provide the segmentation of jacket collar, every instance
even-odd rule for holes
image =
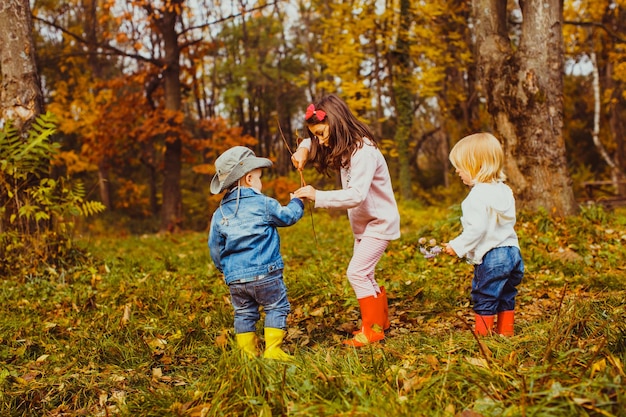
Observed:
[[[248,187],[234,187],[225,194],[223,198],[222,203],[226,203],[237,199],[237,189],[240,188],[239,198],[249,197],[255,195],[261,194],[256,190],[252,188]]]

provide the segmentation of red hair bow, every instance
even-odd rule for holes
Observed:
[[[315,114],[320,122],[324,120],[327,113],[322,110],[315,110],[315,108],[314,104],[311,104],[307,107],[305,115],[305,120],[309,120]]]

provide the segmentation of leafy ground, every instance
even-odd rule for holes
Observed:
[[[459,231],[459,207],[428,208],[402,205],[403,238],[391,244],[376,273],[389,292],[392,328],[385,341],[359,350],[343,347],[340,342],[357,324],[359,315],[356,300],[343,275],[351,252],[351,237],[347,221],[341,213],[309,212],[297,225],[281,231],[288,289],[292,305],[286,349],[296,356],[293,364],[244,359],[232,350],[232,312],[226,286],[211,264],[206,246],[206,232],[171,235],[122,236],[118,233],[86,235],[80,241],[94,259],[68,271],[49,270],[45,276],[9,277],[0,281],[0,415],[17,416],[412,416],[626,416],[625,380],[626,340],[625,269],[626,211],[607,212],[596,206],[584,208],[578,217],[556,221],[545,214],[521,215],[517,224],[527,271],[518,299],[516,334],[513,338],[490,337],[479,341],[471,335],[472,315],[469,302],[471,266],[445,255],[426,260],[419,252],[419,237],[445,242]]]

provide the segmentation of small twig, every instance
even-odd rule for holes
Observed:
[[[277,118],[277,125],[282,139],[287,149],[291,156],[293,156],[293,152],[290,147],[285,137],[279,122]],[[301,187],[306,186],[306,183],[303,176],[303,172],[301,169],[297,169],[300,175],[301,183]],[[297,135],[297,130],[296,133]]]
[[[315,229],[313,214],[313,207],[312,202],[309,201],[310,216],[312,229],[316,246],[319,246],[317,236]],[[281,137],[291,156],[293,156],[293,153],[284,135],[281,127],[277,117],[277,124]],[[307,185],[303,175],[303,169],[298,169],[300,177],[301,188]],[[295,134],[299,137],[297,130]]]
[[[552,328],[550,332],[552,336],[555,336],[557,326],[561,317],[561,312],[563,304],[564,299],[567,291],[567,283],[563,287],[560,297],[558,306],[557,310],[555,314],[555,320]],[[549,343],[545,351],[543,358],[544,362],[548,360],[553,351],[555,345],[560,342],[557,337],[551,337],[551,343]],[[569,327],[568,330],[569,333]]]
[[[450,347],[448,351],[448,358],[445,369],[444,374],[441,390],[439,396],[439,400],[441,401],[443,399],[446,387],[447,379],[447,378],[449,374],[451,360],[452,350],[452,343],[453,341],[452,336],[452,332],[450,332],[450,336],[449,341]]]
[[[491,369],[491,360],[490,358],[491,354],[490,350],[472,329],[471,323],[470,325],[465,318],[458,314],[456,316],[470,331],[470,332],[478,344],[479,350],[485,361],[487,365],[488,369]]]

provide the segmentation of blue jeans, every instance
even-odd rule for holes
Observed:
[[[473,303],[473,310],[480,315],[494,315],[499,312],[513,310],[515,306],[515,298],[517,294],[517,286],[521,283],[524,273],[524,265],[519,248],[514,247],[498,247],[491,250],[484,256],[481,264],[475,266],[471,295]]]
[[[265,313],[265,327],[286,330],[286,318],[290,311],[290,306],[287,296],[286,286],[285,286],[282,275],[282,270],[278,270],[260,279],[241,283],[236,282],[229,285],[231,300],[234,310],[234,326],[236,334],[242,333],[253,332],[256,330],[256,324],[260,318],[260,307],[262,307]]]

